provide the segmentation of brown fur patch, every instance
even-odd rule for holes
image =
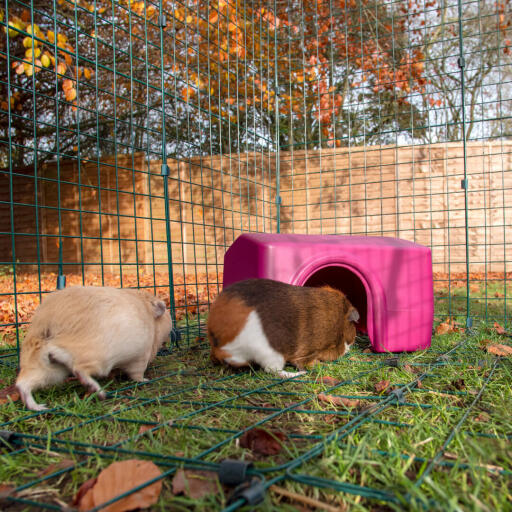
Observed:
[[[208,320],[208,336],[212,350],[211,355],[212,359],[222,362],[227,357],[231,355],[220,348],[233,341],[246,324],[248,316],[252,310],[240,297],[226,294],[221,294],[214,303],[211,308]]]

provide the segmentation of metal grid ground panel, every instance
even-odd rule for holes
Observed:
[[[506,485],[512,474],[510,461],[504,463],[499,453],[489,454],[497,440],[510,438],[509,420],[504,417],[502,427],[490,432],[478,417],[491,406],[498,409],[500,405],[487,403],[488,387],[499,386],[511,375],[509,362],[493,356],[482,356],[478,336],[471,336],[435,348],[418,355],[394,357],[364,353],[368,340],[361,340],[354,352],[335,363],[318,367],[306,376],[283,381],[261,373],[219,371],[207,363],[207,348],[202,345],[159,358],[148,373],[150,381],[144,384],[116,381],[105,402],[84,404],[77,394],[81,391],[73,384],[51,393],[49,397],[55,407],[47,413],[29,413],[10,420],[14,404],[5,409],[2,429],[15,432],[9,457],[13,462],[47,449],[48,465],[61,453],[71,458],[75,464],[31,480],[25,472],[15,475],[21,497],[29,489],[59,480],[62,497],[76,486],[76,478],[69,478],[80,467],[88,474],[111,461],[137,457],[152,460],[163,469],[162,478],[169,477],[182,465],[215,471],[226,457],[254,460],[256,473],[265,479],[265,487],[285,481],[361,496],[367,500],[394,503],[415,502],[415,488],[420,488],[430,471],[448,471],[450,478],[462,479],[476,472]],[[240,447],[237,441],[244,433],[256,427],[287,433],[283,451],[271,457],[262,457]],[[347,455],[354,466],[371,463],[381,467],[385,459],[393,458],[403,470],[390,483],[385,472],[366,485],[351,483],[358,477],[342,465],[329,466],[333,451],[341,450],[340,463]],[[332,406],[318,399],[319,393],[359,401],[356,408]],[[357,453],[357,439],[373,436],[372,449],[359,460],[350,454]],[[482,450],[486,456],[478,467],[463,463],[463,456],[470,458],[470,450]],[[464,368],[465,387],[458,390],[452,378],[454,365]],[[402,437],[400,452],[391,452],[386,447],[390,435]],[[388,392],[376,393],[374,387],[384,376],[391,380]],[[226,503],[218,495],[209,505],[216,509]],[[426,436],[433,421],[438,423],[435,438]],[[439,506],[439,495],[430,495],[429,506]],[[341,378],[338,382],[322,383],[324,375]],[[161,503],[169,503],[175,498],[165,492]],[[54,505],[43,501],[37,505],[51,510]],[[462,458],[454,462],[453,451]],[[22,503],[25,498],[12,498]]]

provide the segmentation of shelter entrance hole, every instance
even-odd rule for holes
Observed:
[[[357,325],[357,330],[366,333],[367,331],[367,297],[366,290],[362,281],[358,276],[346,267],[341,266],[331,265],[320,269],[310,275],[304,283],[304,286],[319,287],[327,285],[343,292],[352,304],[358,311],[360,315],[360,320]]]

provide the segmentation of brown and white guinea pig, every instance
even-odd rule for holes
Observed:
[[[316,288],[295,286],[267,279],[251,279],[238,282],[225,289],[212,304],[208,320],[208,335],[211,347],[211,357],[214,362],[227,364],[236,367],[257,363],[266,371],[275,373],[284,378],[295,376],[299,374],[283,371],[286,361],[301,369],[318,361],[334,360],[343,355],[354,341],[356,333],[355,322],[359,321],[359,314],[341,291],[328,287]]]
[[[114,367],[120,369],[135,381],[143,381],[146,368],[168,336],[172,327],[172,321],[163,301],[145,291],[105,287],[75,286],[54,292],[45,297],[35,312],[21,347],[20,360],[20,370],[16,384],[26,408],[43,411],[47,406],[36,403],[32,395],[33,390],[62,382],[70,373],[92,392],[97,392],[100,399],[106,396],[93,376],[106,377]]]

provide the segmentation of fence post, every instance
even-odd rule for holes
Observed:
[[[159,16],[158,21],[160,33],[160,61],[161,67],[160,71],[161,77],[162,126],[162,156],[161,173],[163,180],[166,233],[166,239],[168,266],[169,292],[170,311],[173,322],[173,332],[176,328],[176,318],[174,294],[172,254],[170,220],[168,184],[169,172],[169,167],[167,163],[166,138],[165,92],[164,75],[164,29],[166,26],[166,18],[163,13],[162,0],[159,1]],[[172,337],[176,340],[176,335]]]
[[[458,16],[459,38],[459,50],[458,65],[460,70],[461,84],[461,106],[463,154],[463,167],[464,177],[461,183],[461,187],[464,191],[465,231],[466,268],[466,327],[472,327],[472,319],[470,315],[470,277],[469,270],[470,266],[469,257],[469,238],[468,215],[468,191],[467,168],[467,151],[466,130],[465,107],[465,79],[464,72],[465,68],[464,49],[462,14],[462,0],[458,0]]]
[[[275,165],[276,181],[276,197],[275,201],[276,207],[276,232],[280,234],[280,213],[281,207],[280,184],[280,134],[279,111],[280,106],[279,101],[278,61],[278,53],[277,30],[277,9],[276,0],[274,0],[274,24],[275,22],[274,31],[274,70],[275,74],[274,78],[275,96],[276,141],[275,139],[276,149],[275,157],[276,161]]]

